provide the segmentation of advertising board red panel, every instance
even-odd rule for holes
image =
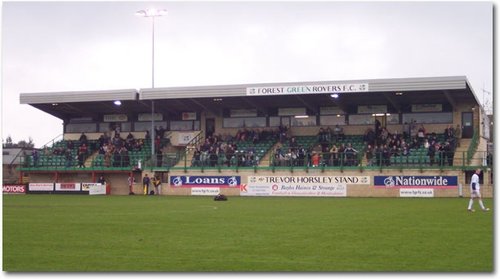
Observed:
[[[16,184],[14,185],[3,185],[3,193],[6,194],[25,194],[26,192],[26,185]]]

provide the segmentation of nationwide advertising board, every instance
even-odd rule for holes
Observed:
[[[421,188],[448,189],[452,189],[457,187],[458,183],[458,176],[374,176],[374,187],[382,187],[386,188],[390,187],[407,188]]]
[[[369,184],[370,180],[368,176],[249,176],[247,185],[240,185],[240,196],[300,196],[323,197],[347,197],[347,185]]]

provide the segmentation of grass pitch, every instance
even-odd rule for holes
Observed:
[[[361,272],[383,271],[388,272],[493,272],[493,211],[469,213],[465,210],[469,199],[449,198],[419,199],[387,198],[323,198],[231,197],[225,202],[214,202],[211,197],[32,195],[3,195],[3,271],[123,271],[220,272],[273,271],[338,272],[350,271]],[[486,206],[493,207],[491,199],[485,199]]]

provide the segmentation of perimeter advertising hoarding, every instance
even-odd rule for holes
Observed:
[[[55,183],[55,190],[58,191],[81,191],[81,184],[79,183]]]
[[[52,183],[29,183],[28,189],[31,191],[35,192],[36,191],[54,191],[54,184]]]
[[[400,197],[408,197],[415,198],[417,197],[422,198],[422,197],[426,198],[430,198],[434,197],[434,189],[430,188],[417,189],[413,188],[399,188],[400,193]]]
[[[347,186],[350,184],[369,184],[370,180],[368,176],[249,176],[247,185],[240,186],[240,196],[295,196],[338,197],[347,197]]]
[[[26,186],[21,184],[17,184],[15,185],[3,185],[3,194],[25,194],[26,192]]]
[[[374,176],[374,186],[387,188],[388,187],[411,188],[415,188],[426,187],[424,188],[451,189],[456,188],[458,184],[458,176]]]
[[[191,188],[192,187],[208,187],[229,188],[233,187],[234,188],[241,186],[241,176],[170,176],[170,186],[173,187]]]
[[[218,187],[192,187],[191,190],[191,195],[196,196],[214,196],[219,194],[220,192],[220,188]]]
[[[87,194],[83,192],[89,192],[89,195],[106,194],[106,186],[99,183],[81,183],[66,182],[62,183],[30,183],[28,186],[28,192],[52,192],[56,193],[57,192],[61,193],[68,192],[75,192],[75,194]]]
[[[82,187],[81,191],[88,191],[89,193],[89,195],[106,195],[106,185],[104,185],[100,183],[82,183],[81,187]]]

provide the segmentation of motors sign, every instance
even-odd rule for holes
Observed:
[[[181,187],[185,188],[196,187],[218,187],[223,188],[240,187],[241,181],[241,176],[170,176],[170,185],[173,187]]]
[[[3,194],[25,194],[26,192],[26,186],[24,185],[3,185]]]
[[[447,188],[453,188],[457,187],[458,183],[458,176],[374,176],[374,186],[387,188],[388,187],[413,188],[417,187],[440,188],[446,189]]]

